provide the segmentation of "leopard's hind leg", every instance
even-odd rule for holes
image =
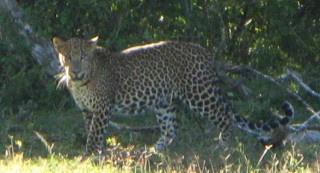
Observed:
[[[227,104],[224,100],[221,93],[220,94],[220,89],[214,77],[210,72],[206,71],[200,71],[197,77],[192,77],[192,82],[187,87],[186,93],[184,101],[191,109],[197,113],[202,117],[207,118],[213,126],[218,127],[221,133],[220,137],[222,143],[228,143],[229,139],[231,135],[231,121],[230,119],[233,113]]]
[[[176,136],[177,125],[176,122],[176,114],[175,110],[176,110],[175,106],[167,102],[162,102],[158,104],[157,103],[155,110],[156,115],[158,124],[159,124],[161,135],[155,145],[155,149],[160,152],[164,150],[166,146],[170,144],[175,136]]]

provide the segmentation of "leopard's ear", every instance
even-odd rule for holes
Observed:
[[[65,54],[65,42],[59,38],[58,37],[54,37],[53,39],[53,43],[55,48],[57,51],[58,52],[62,54]]]
[[[97,47],[98,39],[100,37],[96,36],[94,37],[88,41],[88,42],[92,48],[96,48]]]

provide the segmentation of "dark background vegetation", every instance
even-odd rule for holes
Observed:
[[[18,1],[25,11],[25,16],[30,22],[36,32],[48,39],[57,36],[66,39],[75,36],[79,37],[90,38],[96,35],[100,36],[100,45],[118,51],[129,46],[163,40],[177,40],[195,42],[200,44],[212,52],[220,51],[216,59],[231,62],[238,65],[245,64],[268,74],[277,75],[284,73],[288,68],[303,73],[309,72],[305,80],[315,79],[310,85],[316,85],[320,58],[320,31],[320,11],[317,7],[317,1],[307,0],[285,0],[241,1],[234,0],[220,1],[200,1],[196,0],[168,1],[143,0],[135,1],[120,0],[112,1],[84,0],[57,1],[47,0],[36,0],[34,1]],[[59,103],[60,97],[54,86],[53,80],[48,80],[41,68],[30,57],[30,51],[28,47],[14,32],[15,28],[10,28],[11,21],[4,15],[0,15],[1,29],[0,73],[1,89],[0,105],[4,105],[14,109],[19,105],[32,101],[38,104],[45,104],[49,107]]]
[[[112,50],[117,51],[134,45],[164,40],[177,40],[198,43],[211,52],[216,53],[216,59],[238,65],[248,65],[264,73],[277,77],[290,69],[300,73],[304,81],[316,91],[320,91],[319,79],[320,73],[320,10],[318,1],[310,0],[249,0],[245,1],[233,0],[216,1],[212,0],[183,0],[179,1],[165,0],[136,0],[132,1],[124,0],[71,0],[67,1],[51,0],[39,0],[27,1],[19,0],[18,2],[25,12],[24,18],[29,21],[35,32],[49,40],[56,36],[67,39],[71,37],[79,37],[90,38],[97,35],[100,37],[99,44]],[[51,112],[55,110],[70,109],[74,107],[73,103],[66,90],[57,90],[54,78],[46,73],[31,57],[30,46],[24,42],[20,35],[16,34],[17,28],[11,27],[14,22],[1,12],[0,19],[0,121],[8,123],[21,121],[32,129],[35,116],[29,112]],[[256,82],[254,78],[248,78],[249,86],[255,93],[254,99],[260,99],[260,102],[250,101],[237,97],[240,105],[249,105],[242,110],[248,114],[258,114],[262,111],[269,111],[268,107],[274,98],[281,102],[287,99],[295,100],[276,87],[264,81]],[[319,107],[316,101],[294,84],[289,84],[290,87],[317,108]],[[257,107],[263,104],[259,113],[251,107],[255,102]],[[17,118],[8,122],[8,115]],[[6,132],[18,130],[11,127]],[[299,108],[299,103],[294,104]],[[52,129],[58,130],[53,125]],[[247,78],[241,78],[243,82]]]

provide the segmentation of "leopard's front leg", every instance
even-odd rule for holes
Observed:
[[[106,113],[92,113],[92,115],[91,122],[85,122],[87,130],[87,135],[86,150],[81,160],[85,159],[92,154],[100,154],[104,152],[105,150],[105,145],[104,138],[106,131],[107,126],[108,128],[109,120],[109,115]],[[90,118],[86,119],[86,117],[85,116],[85,120],[90,120]]]
[[[92,121],[93,113],[89,111],[82,111],[82,113],[84,121],[85,131],[87,137],[88,135],[88,134],[90,130],[91,123]]]

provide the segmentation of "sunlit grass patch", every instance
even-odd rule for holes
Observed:
[[[23,155],[17,155],[11,159],[6,159],[0,160],[0,172],[5,173],[12,173],[10,172],[19,173],[40,173],[44,173],[46,172],[51,173],[62,172],[66,173],[81,172],[118,172],[129,172],[131,171],[120,170],[116,168],[109,165],[97,166],[90,162],[83,163],[79,163],[76,159],[68,159],[61,156],[56,156],[48,158],[35,158],[37,159],[32,158],[26,159],[21,156]]]
[[[185,154],[181,153],[175,153],[173,149],[164,153],[145,157],[141,156],[131,161],[132,157],[123,157],[121,162],[131,163],[125,166],[118,166],[109,160],[99,163],[90,161],[80,162],[75,158],[70,158],[57,154],[50,157],[24,158],[23,153],[16,153],[11,157],[6,157],[0,160],[0,172],[15,172],[34,173],[39,172],[43,173],[48,172],[52,173],[59,172],[69,173],[70,172],[121,172],[164,172],[189,173],[226,172],[247,172],[251,173],[266,172],[274,173],[293,172],[319,172],[319,157],[308,163],[304,158],[303,154],[294,147],[288,147],[288,150],[284,151],[271,151],[266,154],[261,163],[258,164],[258,157],[254,158],[249,154],[251,148],[240,145],[233,149],[230,149],[229,154],[220,154],[211,155],[210,151],[207,155],[190,154],[187,150]],[[132,152],[131,148],[123,148],[124,151]],[[171,152],[175,154],[170,154]]]

